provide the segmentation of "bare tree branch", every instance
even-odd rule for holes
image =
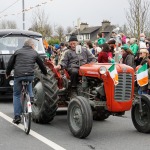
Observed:
[[[128,0],[130,8],[129,6],[129,8],[126,13],[126,17],[128,24],[131,36],[133,36],[137,38],[138,40],[140,33],[145,32],[148,28],[149,19],[148,18],[150,10],[149,11],[150,7],[150,1],[146,0]]]
[[[55,31],[57,35],[59,40],[62,41],[63,41],[64,35],[64,28],[62,26],[58,26]]]
[[[37,10],[33,12],[32,19],[32,24],[30,28],[30,30],[32,30],[40,33],[44,36],[42,37],[51,37],[53,33],[53,32],[52,28],[48,22],[48,17],[45,13],[44,10],[37,9]]]
[[[6,20],[2,20],[0,24],[0,29],[16,29],[17,27],[17,25],[15,21]]]

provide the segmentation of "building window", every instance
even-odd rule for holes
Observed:
[[[78,35],[78,39],[81,40],[83,39],[82,35]]]
[[[85,34],[85,39],[90,39],[90,35],[89,34]]]

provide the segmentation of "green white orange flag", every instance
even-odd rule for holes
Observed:
[[[137,82],[139,86],[143,86],[148,84],[148,72],[147,63],[144,64],[144,65],[140,67],[137,71],[137,73],[136,78],[137,76]]]
[[[110,75],[113,80],[115,85],[119,84],[118,83],[118,74],[115,64],[113,64],[108,70]]]

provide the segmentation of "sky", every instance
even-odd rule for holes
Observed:
[[[48,15],[48,21],[49,23],[52,27],[61,25],[65,28],[69,26],[73,27],[77,25],[77,21],[79,17],[80,18],[80,22],[88,23],[90,27],[91,26],[100,26],[102,21],[104,20],[108,20],[114,25],[120,25],[120,26],[126,23],[126,11],[129,7],[128,0],[52,0],[45,4],[41,3],[49,0],[24,0],[25,4],[25,9],[27,9],[31,7],[35,7],[38,4],[43,4],[39,7],[39,9],[44,10],[46,15]],[[22,21],[22,13],[20,13],[22,10],[22,0],[0,0],[0,20],[11,20],[16,21],[18,29],[22,29],[23,28]],[[33,14],[36,10],[35,8],[25,12],[25,29],[26,29],[30,28]],[[11,6],[8,10],[4,10],[10,6]],[[16,2],[12,7],[11,5],[15,2]],[[5,18],[4,15],[8,15]],[[21,14],[16,14],[19,13]]]

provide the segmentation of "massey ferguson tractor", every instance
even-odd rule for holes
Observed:
[[[48,123],[53,120],[56,113],[58,107],[68,107],[67,114],[67,119],[70,130],[74,136],[79,138],[83,138],[87,137],[90,133],[92,129],[92,125],[93,119],[95,120],[102,121],[106,119],[111,115],[117,116],[121,116],[125,114],[125,112],[131,109],[133,104],[132,114],[132,118],[134,125],[138,131],[143,132],[150,132],[150,102],[149,97],[144,95],[140,100],[136,98],[134,102],[134,88],[135,74],[134,69],[129,66],[122,64],[116,64],[116,67],[118,74],[119,83],[115,86],[113,81],[109,74],[108,70],[112,64],[108,63],[92,63],[83,65],[79,67],[79,74],[77,92],[77,96],[74,96],[72,93],[69,74],[68,74],[67,70],[61,70],[59,71],[55,69],[53,64],[50,60],[46,60],[45,65],[47,66],[48,72],[47,77],[43,76],[38,68],[35,71],[35,78],[33,88],[34,93],[35,97],[35,102],[33,105],[33,120],[38,123]]]
[[[77,96],[73,95],[70,84],[70,78],[67,70],[55,70],[54,66],[52,62],[46,58],[45,51],[42,40],[42,35],[38,33],[30,31],[15,30],[11,29],[10,30],[0,30],[0,100],[4,100],[4,97],[11,96],[12,98],[13,90],[13,84],[14,74],[12,70],[10,79],[5,79],[5,73],[7,66],[8,61],[13,53],[18,49],[22,47],[24,43],[28,38],[32,38],[34,41],[36,46],[36,50],[42,58],[44,63],[47,67],[48,75],[46,76],[43,75],[38,67],[35,68],[35,76],[33,84],[34,99],[34,103],[32,106],[32,117],[34,122],[41,123],[47,123],[51,122],[54,118],[56,114],[58,107],[68,107],[67,113],[67,117],[68,123],[70,130],[75,137],[81,138],[85,138],[91,133],[93,120],[97,120],[102,121],[106,119],[111,115],[120,116],[124,115],[124,113],[132,108],[132,120],[134,125],[137,130],[141,132],[146,133],[150,132],[150,100],[148,95],[134,96],[134,88],[135,74],[134,70],[130,67],[126,65],[122,64],[116,64],[116,67],[118,74],[119,83],[115,86],[113,81],[109,74],[108,69],[112,64],[98,63],[86,64],[79,67],[79,74],[77,92]]]

